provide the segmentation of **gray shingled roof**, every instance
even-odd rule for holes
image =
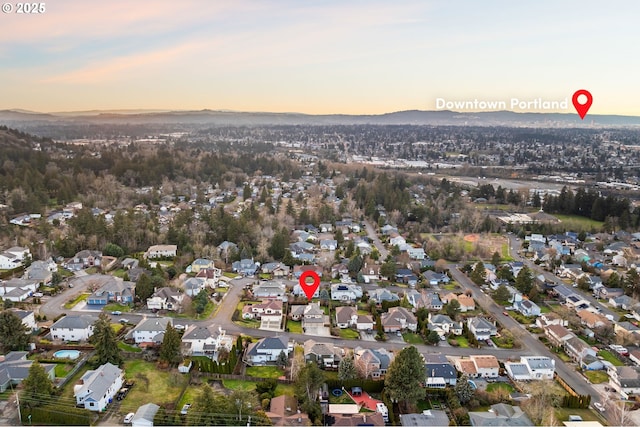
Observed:
[[[74,396],[83,395],[86,393],[85,400],[90,398],[94,400],[99,401],[106,393],[109,388],[122,373],[122,370],[110,363],[107,363],[94,370],[87,371],[82,378],[83,384],[74,394]]]
[[[68,315],[61,318],[52,325],[50,329],[85,329],[91,325],[93,325],[98,319],[97,317],[90,315]]]

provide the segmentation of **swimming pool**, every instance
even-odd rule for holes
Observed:
[[[65,358],[74,360],[78,358],[80,355],[80,351],[76,350],[60,350],[55,352],[53,355],[56,358]]]

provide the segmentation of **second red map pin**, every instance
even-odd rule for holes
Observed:
[[[300,275],[299,282],[300,286],[309,300],[311,300],[319,287],[321,280],[319,276],[316,272],[311,270],[307,270]],[[312,278],[313,282],[308,284],[307,278]]]
[[[584,119],[593,102],[593,98],[590,92],[586,90],[582,89],[574,93],[572,98],[572,102],[581,119]],[[580,95],[585,97],[582,99],[586,99],[586,102],[580,102]]]

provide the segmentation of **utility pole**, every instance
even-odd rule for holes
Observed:
[[[20,425],[22,425],[21,410],[20,404],[19,401],[19,390],[16,390],[16,402],[18,413],[19,421]],[[13,386],[11,382],[10,382],[12,391],[13,393]]]

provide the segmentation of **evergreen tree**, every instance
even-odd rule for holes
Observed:
[[[462,375],[457,381],[454,389],[457,397],[461,404],[465,405],[471,400],[475,393],[475,392],[468,380],[467,375]]]
[[[106,363],[111,363],[117,366],[121,365],[123,361],[120,350],[117,345],[117,340],[116,335],[110,324],[110,319],[105,313],[101,313],[98,319],[94,324],[94,329],[92,338],[94,343],[96,356],[98,365],[102,365]]]
[[[486,271],[483,263],[482,262],[478,262],[475,266],[472,272],[470,277],[473,282],[478,285],[480,285],[484,283],[486,279]]]
[[[529,267],[525,265],[519,272],[516,278],[515,287],[523,294],[528,295],[533,285],[533,276]]]
[[[22,383],[23,387],[22,397],[25,403],[28,403],[32,406],[39,406],[48,401],[47,398],[53,395],[53,383],[43,367],[38,361],[34,361],[34,362],[29,369],[29,373]]]
[[[284,369],[287,366],[288,362],[288,358],[285,352],[283,351],[281,351],[278,356],[276,363],[277,366]]]
[[[151,297],[154,292],[154,287],[150,277],[146,274],[142,274],[139,279],[136,285],[135,290],[136,298],[141,302],[145,303],[147,299]]]
[[[446,304],[444,308],[445,312],[451,319],[455,321],[457,318],[458,314],[460,311],[460,304],[458,300],[456,299],[452,299]]]
[[[493,294],[493,298],[498,302],[506,302],[510,300],[511,296],[510,292],[509,291],[505,285],[500,285],[494,292]]]
[[[182,355],[180,350],[181,344],[181,339],[177,330],[169,323],[165,332],[163,341],[160,350],[159,358],[167,363],[171,366],[178,366],[176,365],[182,361]]]
[[[3,354],[10,351],[21,350],[27,350],[30,341],[29,330],[22,322],[20,318],[13,312],[8,310],[0,312],[0,348]]]
[[[432,330],[427,334],[426,339],[427,344],[435,345],[439,343],[441,340],[440,335],[434,330]]]
[[[342,381],[350,380],[357,378],[357,372],[352,353],[350,355],[341,359],[339,363],[338,370],[338,379]]]
[[[391,401],[404,406],[405,408],[415,404],[419,400],[425,398],[425,391],[421,386],[425,376],[423,359],[415,346],[409,346],[400,351],[391,363],[388,369],[385,379],[385,390]]]

